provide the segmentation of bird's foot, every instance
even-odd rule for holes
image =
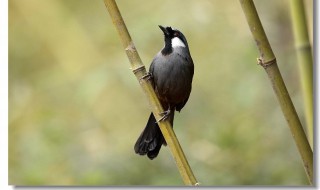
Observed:
[[[144,79],[148,81],[149,80],[152,78],[152,74],[149,72],[146,73],[146,74],[141,77],[139,81],[143,80]]]
[[[170,107],[169,109],[163,112],[159,113],[159,115],[163,116],[157,121],[157,123],[165,120],[168,118],[171,112]]]

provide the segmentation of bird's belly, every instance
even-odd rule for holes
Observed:
[[[158,74],[157,79],[155,82],[155,86],[157,94],[159,98],[162,102],[166,102],[170,104],[177,104],[183,102],[189,96],[191,89],[191,85],[190,74],[187,70],[182,67],[177,67],[179,68],[174,68],[165,70],[161,73],[156,73]]]

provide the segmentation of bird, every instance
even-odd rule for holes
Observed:
[[[152,112],[144,129],[137,140],[134,146],[135,153],[141,155],[146,155],[151,160],[157,157],[162,145],[166,146],[166,142],[159,127],[158,122],[168,119],[173,127],[174,113],[176,111],[180,112],[187,102],[191,93],[193,76],[194,74],[194,65],[186,38],[183,33],[178,30],[169,26],[165,27],[159,25],[159,27],[162,31],[164,35],[164,46],[154,57],[149,68],[148,77],[162,106],[165,111],[161,113],[162,117],[157,121]]]

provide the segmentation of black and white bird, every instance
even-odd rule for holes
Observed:
[[[162,144],[167,145],[164,138],[157,123],[165,119],[169,119],[173,127],[174,114],[175,110],[180,112],[188,100],[191,91],[194,68],[192,57],[191,57],[187,41],[184,35],[179,30],[168,27],[159,26],[164,34],[165,47],[155,56],[150,66],[149,71],[151,76],[150,79],[163,108],[165,111],[161,120],[157,121],[152,113],[151,114],[144,130],[139,137],[134,147],[135,152],[140,155],[147,155],[150,160],[154,159],[158,154],[162,145]]]

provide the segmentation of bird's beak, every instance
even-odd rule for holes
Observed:
[[[167,35],[165,36],[169,35],[169,33],[166,29],[166,28],[160,25],[159,24],[159,28],[163,31],[164,35]]]

